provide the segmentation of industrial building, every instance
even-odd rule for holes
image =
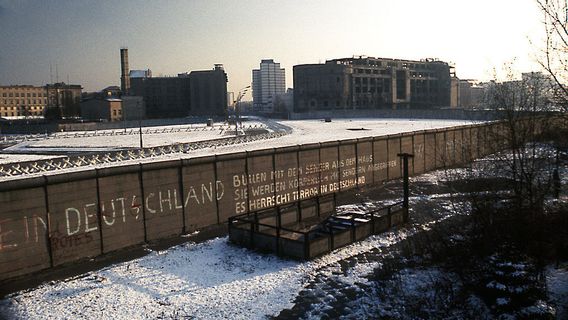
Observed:
[[[279,63],[275,63],[273,59],[263,59],[260,64],[260,68],[252,70],[253,109],[258,112],[265,113],[270,113],[284,111],[282,110],[275,110],[277,100],[279,96],[285,94],[286,90],[285,79],[285,70],[281,68]]]
[[[149,118],[166,118],[183,117],[189,115],[190,110],[189,91],[189,77],[182,76],[176,77],[154,77],[134,78],[130,79],[131,84],[130,93],[134,96],[142,96],[146,104],[146,116]]]
[[[126,96],[142,96],[145,106],[145,113],[148,118],[170,118],[192,116],[221,116],[226,113],[227,105],[227,77],[222,64],[216,64],[212,70],[194,71],[187,73],[181,73],[176,76],[168,77],[153,77],[150,69],[129,71],[128,62],[128,52],[126,48],[121,48],[121,88],[123,92],[122,99]]]
[[[457,84],[454,78],[454,86],[456,90],[452,90],[453,69],[448,63],[432,59],[427,59],[419,61],[366,57],[358,57],[329,60],[324,64],[314,64],[298,65],[293,67],[294,89],[294,112],[305,112],[323,110],[343,110],[396,108],[432,108],[456,106],[457,98],[452,99],[452,93],[457,94]]]
[[[188,76],[190,80],[189,84],[190,94],[189,92],[190,106],[189,115],[214,115],[221,116],[226,114],[227,106],[227,85],[228,79],[222,64],[215,64],[214,69],[212,70],[198,71],[191,71]]]
[[[81,115],[82,119],[89,120],[119,121],[123,120],[122,109],[122,100],[115,98],[107,98],[105,99],[91,99],[81,102]]]
[[[128,49],[126,48],[122,48],[120,49],[121,65],[121,88],[122,94],[127,95],[129,94],[130,86],[129,64],[128,59]]]

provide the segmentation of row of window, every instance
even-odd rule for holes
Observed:
[[[4,106],[0,106],[0,111],[19,110],[42,110],[45,108],[42,106],[30,106],[26,107],[24,106],[8,107]]]
[[[47,99],[45,98],[41,99],[3,99],[2,101],[4,105],[6,105],[11,104],[9,105],[16,104],[24,104],[28,105],[35,104],[47,104]]]
[[[413,77],[422,78],[424,77],[435,78],[435,77],[434,73],[422,72],[410,72],[410,76]]]
[[[369,106],[380,105],[384,104],[386,100],[382,98],[377,98],[379,99],[374,99],[356,100],[352,103],[348,100],[344,102],[344,106],[350,107],[353,106]],[[331,101],[326,100],[322,101],[318,101],[312,100],[308,103],[311,108],[319,107],[317,108],[330,109],[334,108],[337,109],[343,107],[339,100]],[[308,106],[306,102],[301,103],[304,107]]]
[[[382,70],[376,69],[355,69],[354,72],[356,74],[390,74],[390,70],[386,69],[380,69]]]
[[[390,92],[390,88],[389,86],[383,87],[379,86],[375,87],[376,86],[366,87],[362,87],[356,86],[355,89],[355,93],[384,93],[382,92],[388,93]]]
[[[354,69],[354,73],[357,74],[386,74],[390,74],[390,70],[388,69]],[[434,77],[434,73],[428,72],[423,72],[417,71],[419,72],[410,72],[412,76],[423,77]],[[409,69],[405,66],[403,66],[403,69]],[[414,68],[410,68],[411,71]]]
[[[0,111],[0,117],[21,116],[42,116],[43,114],[43,112],[42,111],[30,112],[6,112]]]
[[[29,92],[27,93],[11,92],[3,92],[2,95],[2,97],[29,97],[27,98],[34,97],[47,97],[47,95],[44,91],[44,93]]]

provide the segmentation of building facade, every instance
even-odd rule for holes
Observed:
[[[123,120],[141,120],[146,118],[146,108],[144,98],[140,96],[122,96],[121,101],[122,99],[122,112]]]
[[[119,121],[123,120],[122,100],[115,98],[107,98],[105,99],[92,99],[81,102],[81,117],[86,120],[96,120],[115,121]]]
[[[433,59],[419,61],[364,57],[356,57],[330,60],[323,64],[311,64],[294,66],[294,112],[305,112],[321,110],[343,110],[395,108],[423,108],[448,107],[452,105],[451,89],[452,85],[451,66],[447,63]]]
[[[190,115],[213,116],[211,115],[220,116],[226,115],[227,110],[227,85],[228,79],[226,74],[222,65],[216,64],[213,70],[199,71],[193,71],[189,74],[190,84]]]
[[[61,83],[48,84],[44,87],[47,93],[47,104],[45,114],[45,118],[53,118],[57,119],[62,118],[69,118],[80,117],[81,114],[80,105],[82,93],[82,87],[79,85],[73,85],[60,82]]]
[[[15,85],[11,86],[0,86],[0,117],[42,117],[48,102],[48,95],[45,87],[26,85]]]
[[[129,75],[129,79],[136,78],[143,78],[152,77],[152,73],[150,69],[146,69],[144,70],[130,70]]]
[[[260,68],[252,70],[253,109],[258,112],[267,113],[279,112],[281,110],[275,110],[277,97],[286,93],[285,75],[285,70],[281,68],[279,63],[275,63],[273,59],[263,59],[260,64]]]
[[[131,83],[130,94],[134,96],[142,96],[144,100],[146,108],[146,116],[149,118],[168,118],[183,117],[193,115],[203,116],[224,115],[227,107],[227,76],[222,66],[217,64],[213,70],[195,71],[180,74],[176,77],[135,77],[130,79]]]
[[[188,115],[190,111],[189,100],[189,78],[184,76],[176,77],[158,77],[132,78],[131,83],[130,94],[134,96],[142,96],[146,105],[146,116],[149,118],[167,118],[184,117]]]
[[[471,109],[482,108],[484,104],[485,91],[487,84],[484,84],[475,80],[467,79],[460,79],[459,84],[459,96],[460,98],[459,103],[459,107],[465,109]]]

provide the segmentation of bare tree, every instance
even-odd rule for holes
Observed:
[[[565,0],[535,0],[537,4],[544,16],[543,21],[545,32],[545,44],[542,50],[542,57],[538,60],[541,66],[554,80],[556,84],[555,93],[555,102],[566,111],[568,111],[568,89],[567,85],[568,81],[568,2]]]
[[[488,108],[502,113],[502,121],[488,132],[487,138],[497,151],[504,150],[495,154],[495,160],[498,164],[499,175],[510,179],[510,186],[513,192],[517,212],[529,212],[534,215],[542,210],[542,202],[549,193],[551,184],[554,165],[554,150],[542,144],[548,136],[548,125],[555,115],[550,113],[553,82],[541,73],[534,73],[524,74],[522,80],[513,80],[512,66],[506,66],[509,80],[500,83],[495,82],[487,89],[486,101]]]

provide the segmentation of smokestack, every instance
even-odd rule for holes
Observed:
[[[124,47],[120,49],[121,63],[121,90],[123,95],[127,95],[129,94],[130,86],[129,67],[128,60],[128,49]]]

